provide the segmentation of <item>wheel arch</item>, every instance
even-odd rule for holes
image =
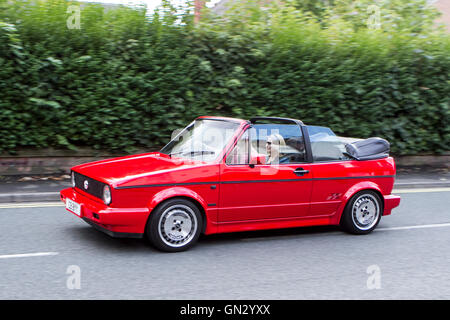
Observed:
[[[206,229],[207,224],[206,203],[202,197],[201,197],[195,192],[189,189],[181,187],[172,188],[163,190],[154,195],[150,201],[148,206],[149,210],[149,216],[147,220],[147,225],[150,220],[150,217],[153,211],[166,202],[173,199],[183,199],[189,201],[195,205],[199,210],[202,217],[202,227],[201,232],[204,233]]]
[[[354,185],[350,188],[347,191],[342,197],[342,201],[337,211],[338,215],[336,217],[336,224],[340,224],[344,210],[353,196],[359,192],[367,190],[368,191],[372,191],[376,193],[379,197],[381,202],[381,215],[383,215],[385,205],[384,201],[384,197],[381,189],[376,183],[365,181],[366,182],[361,182]]]

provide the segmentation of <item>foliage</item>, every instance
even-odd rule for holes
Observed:
[[[147,16],[142,8],[120,8],[105,10],[99,5],[83,5],[81,12],[81,29],[67,29],[66,22],[71,13],[66,11],[69,4],[63,0],[23,0],[10,4],[0,0],[0,53],[0,151],[13,152],[20,147],[41,147],[72,148],[89,145],[95,148],[132,152],[134,147],[155,148],[167,142],[172,131],[185,125],[199,115],[219,115],[246,118],[256,115],[275,115],[302,119],[305,123],[328,126],[341,135],[361,137],[380,136],[390,140],[395,154],[439,153],[449,150],[450,140],[449,111],[450,103],[450,40],[448,34],[431,30],[428,23],[411,24],[400,17],[398,27],[381,25],[381,30],[372,30],[345,15],[333,16],[327,8],[320,17],[299,6],[275,5],[263,10],[253,2],[241,4],[220,18],[204,12],[201,24],[193,27],[191,11],[181,14],[166,0],[162,8]],[[345,12],[344,5],[332,9]]]
[[[428,5],[429,0],[360,0],[356,1],[352,0],[290,0],[293,6],[302,11],[310,14],[324,25],[329,26],[333,21],[337,17],[349,22],[355,30],[366,28],[371,15],[375,14],[379,9],[380,19],[384,31],[408,31],[417,33],[424,32],[428,32],[435,27],[434,21],[441,14],[435,7]]]

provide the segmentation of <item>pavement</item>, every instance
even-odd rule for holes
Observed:
[[[0,204],[0,289],[0,299],[84,299],[89,300],[112,299],[224,299],[228,300],[291,299],[450,299],[450,188],[442,188],[438,191],[428,189],[398,189],[402,199],[400,206],[392,211],[392,215],[383,217],[376,230],[368,235],[356,236],[345,233],[335,227],[310,227],[203,236],[191,250],[173,254],[156,251],[145,240],[129,239],[114,239],[96,230],[74,215],[66,211],[62,203],[30,203]]]
[[[15,179],[11,178],[0,180],[0,203],[31,202],[59,201],[59,191],[63,189],[71,186],[70,179],[53,180],[47,177],[37,177],[36,179],[30,180],[22,178]],[[443,170],[425,170],[418,168],[405,170],[399,169],[397,173],[394,186],[394,190],[401,189],[428,188],[445,188],[450,187],[450,172]]]

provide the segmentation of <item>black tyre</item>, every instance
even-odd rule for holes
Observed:
[[[347,204],[342,215],[340,225],[346,231],[353,234],[367,234],[374,230],[378,224],[381,218],[383,210],[383,203],[380,198],[380,197],[376,192],[369,190],[363,190],[354,195]]]
[[[183,199],[170,199],[160,205],[151,213],[146,229],[146,235],[153,246],[162,251],[171,252],[177,252],[186,250],[193,246],[197,241],[201,231],[201,226],[203,225],[201,213],[196,205],[190,201]]]

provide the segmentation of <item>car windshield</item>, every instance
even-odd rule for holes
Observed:
[[[225,147],[240,125],[238,122],[206,119],[199,119],[194,121],[173,138],[160,152],[174,157],[178,157],[209,162],[215,160]]]

